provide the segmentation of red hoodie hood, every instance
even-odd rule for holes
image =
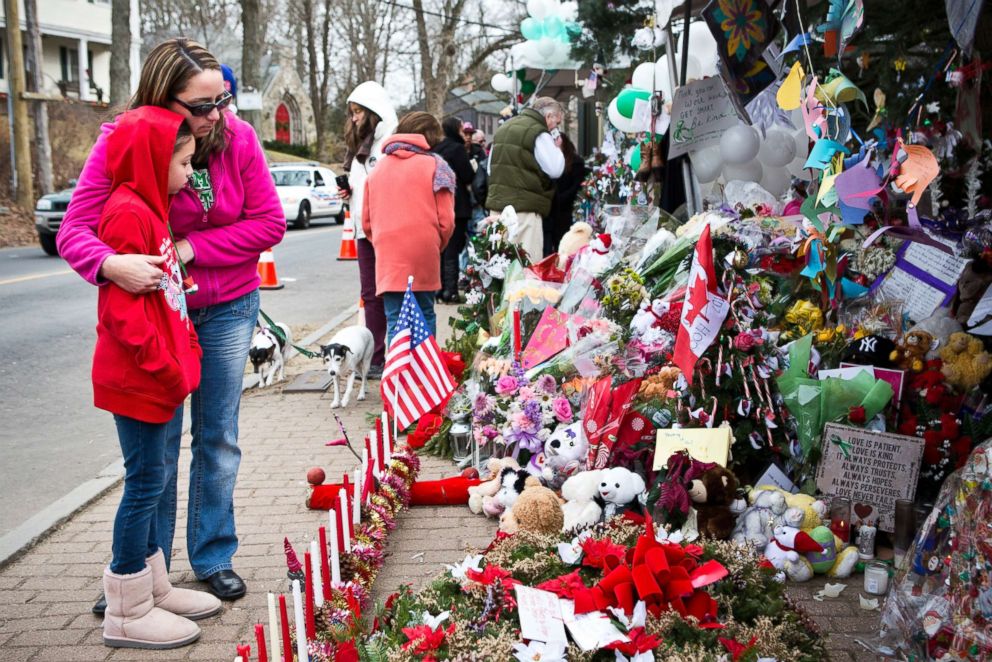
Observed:
[[[111,191],[123,185],[140,196],[159,218],[167,219],[169,204],[168,179],[169,165],[174,151],[177,133],[184,117],[171,111],[156,106],[143,106],[123,113],[117,120],[116,127],[107,139],[107,168],[112,180]]]

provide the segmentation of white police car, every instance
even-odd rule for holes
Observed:
[[[311,218],[324,217],[334,217],[339,224],[344,222],[344,204],[338,193],[338,188],[335,182],[336,175],[333,171],[314,162],[296,162],[292,163],[271,164],[270,169],[282,206],[287,222],[299,229],[308,228]]]

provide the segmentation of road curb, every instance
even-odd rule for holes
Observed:
[[[85,507],[119,484],[123,478],[123,460],[120,459],[101,470],[96,477],[83,483],[0,538],[0,570],[27,552]],[[358,305],[353,305],[333,318],[299,343],[303,347],[313,344],[332,331],[357,313]],[[253,374],[244,377],[242,391],[258,384],[258,376]],[[295,349],[289,360],[302,355]],[[186,424],[188,430],[188,418]]]

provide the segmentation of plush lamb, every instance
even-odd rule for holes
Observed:
[[[556,490],[561,488],[565,480],[579,472],[584,465],[588,449],[588,442],[582,430],[582,424],[580,420],[567,425],[563,424],[558,425],[544,444],[544,461],[541,478],[548,487]]]
[[[504,458],[491,458],[487,461],[488,479],[476,486],[468,487],[469,498],[468,504],[472,513],[481,514],[485,511],[487,503],[491,502],[501,487],[500,477],[504,468],[519,469],[519,465],[516,460],[511,457]],[[490,516],[499,516],[498,511]]]
[[[602,521],[606,521],[627,511],[643,514],[644,509],[642,500],[645,495],[646,485],[643,477],[623,467],[615,467],[603,470],[596,500],[603,510]]]
[[[597,503],[596,499],[599,495],[602,470],[581,471],[566,480],[562,485],[561,494],[565,502],[562,507],[564,518],[563,531],[577,530],[581,531],[599,522],[602,512],[602,507]]]
[[[534,486],[540,486],[540,480],[532,475],[525,469],[512,470],[505,468],[501,474],[501,487],[494,497],[495,502],[500,506],[501,513],[513,506],[519,496],[527,487]]]
[[[731,539],[739,543],[750,543],[760,550],[765,548],[771,540],[774,534],[774,528],[783,524],[783,516],[787,509],[786,499],[782,493],[769,490],[752,491],[752,505],[744,511],[738,519]]]

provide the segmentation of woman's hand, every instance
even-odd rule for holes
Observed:
[[[107,257],[100,268],[100,276],[113,282],[126,291],[132,294],[141,294],[156,291],[164,272],[158,267],[166,261],[164,256],[132,254],[121,254]]]
[[[179,256],[181,261],[185,264],[188,264],[194,260],[195,255],[192,247],[189,241],[185,239],[181,239],[175,243],[175,247]]]

